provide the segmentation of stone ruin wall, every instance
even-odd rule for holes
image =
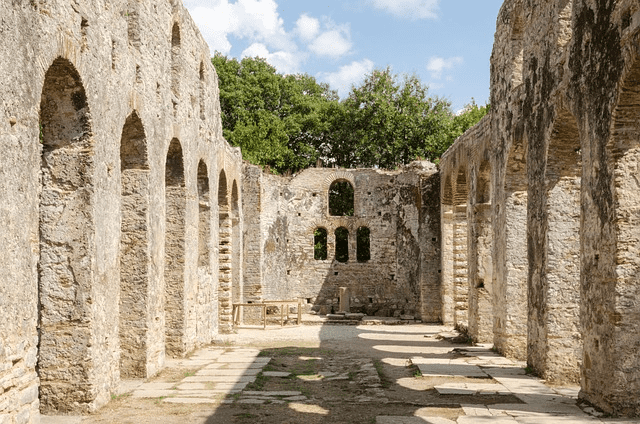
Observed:
[[[121,377],[147,377],[161,370],[166,356],[181,356],[200,345],[210,342],[218,331],[219,174],[224,170],[231,207],[233,253],[228,257],[233,280],[242,281],[241,159],[239,150],[230,148],[222,138],[216,73],[211,64],[209,49],[186,11],[178,1],[35,1],[4,2],[0,9],[0,46],[5,54],[0,66],[2,114],[0,120],[0,143],[3,153],[0,166],[0,219],[4,226],[0,236],[0,261],[5,269],[0,279],[0,423],[5,424],[37,422],[39,412],[90,413],[109,400]]]
[[[245,269],[245,297],[249,301],[294,299],[301,298],[308,307],[323,314],[339,311],[339,287],[349,287],[351,311],[382,316],[412,315],[427,321],[438,321],[440,308],[439,303],[439,178],[434,166],[425,162],[394,172],[360,169],[311,168],[291,178],[271,175],[252,165],[244,165],[244,204],[245,228],[244,247]],[[354,187],[354,216],[328,216],[328,193],[330,185],[337,180],[349,181]],[[335,260],[335,229],[345,227],[349,232],[349,259],[346,264]],[[371,259],[365,262],[357,262],[356,234],[359,227],[369,228]],[[314,260],[314,231],[319,227],[327,230],[327,260]]]
[[[480,342],[493,342],[493,308],[499,309],[500,305],[494,305],[492,248],[493,236],[491,215],[492,193],[490,184],[491,166],[490,146],[491,136],[490,118],[485,117],[482,121],[458,139],[455,144],[441,157],[440,172],[444,178],[441,188],[441,200],[442,240],[444,244],[441,267],[443,273],[441,291],[443,305],[442,314],[442,322],[469,332],[472,337]]]
[[[487,120],[458,140],[441,161],[443,185],[443,304],[446,317],[455,322],[452,288],[459,282],[453,272],[460,249],[467,256],[468,309],[472,309],[474,284],[473,261],[480,253],[475,236],[483,232],[481,223],[470,213],[482,182],[475,170],[488,156],[490,165],[493,289],[492,331],[486,333],[502,353],[525,360],[548,381],[581,382],[580,396],[608,412],[640,416],[639,293],[638,271],[640,267],[638,218],[640,210],[637,178],[640,141],[640,7],[634,1],[600,2],[588,0],[559,0],[536,5],[518,0],[505,1],[498,17],[495,43],[491,63],[491,111]],[[466,245],[456,251],[456,219],[464,215],[454,211],[466,207],[467,217]],[[461,167],[467,179],[463,190],[457,189]],[[469,314],[470,335],[482,340],[482,334],[473,328]],[[484,125],[490,127],[488,142],[485,133],[477,134]]]

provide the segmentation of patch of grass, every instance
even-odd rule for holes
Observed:
[[[115,401],[116,400],[124,399],[129,397],[133,394],[130,392],[129,393],[125,393],[118,395],[112,394],[111,396],[111,400]]]
[[[183,374],[185,378],[188,377],[194,376],[195,375],[195,371],[186,371],[188,372],[184,372],[184,374]]]
[[[269,377],[264,376],[262,371],[256,377],[255,381],[246,386],[246,390],[257,391],[263,391],[265,385],[269,379]]]
[[[536,370],[532,367],[530,366],[528,366],[524,368],[526,374],[529,375],[534,376],[538,376],[538,374]]]
[[[355,380],[354,379],[357,374],[357,373],[352,371],[348,373],[348,380],[353,381],[351,380]]]
[[[157,398],[154,401],[155,404],[157,405],[161,404],[162,401],[166,398],[168,397],[166,396],[161,396]]]
[[[265,357],[271,357],[296,356],[318,356],[320,357],[332,355],[333,351],[329,349],[299,347],[291,346],[286,347],[276,348],[268,348],[261,351],[258,356]]]
[[[384,366],[381,360],[374,360],[373,364],[376,370],[381,381],[381,383],[382,387],[386,389],[390,387],[392,383],[391,379],[384,373]]]

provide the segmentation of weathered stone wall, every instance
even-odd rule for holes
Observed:
[[[468,331],[470,336],[479,341],[487,342],[492,341],[492,270],[491,252],[493,240],[490,211],[491,210],[490,161],[491,152],[490,119],[485,117],[480,123],[457,140],[456,144],[443,155],[440,165],[441,173],[445,180],[441,190],[443,226],[442,241],[442,268],[445,273],[443,280],[443,322]]]
[[[582,382],[581,396],[607,411],[632,415],[640,415],[640,380],[638,348],[640,341],[638,271],[639,267],[637,214],[640,209],[637,179],[640,64],[638,47],[640,38],[640,9],[634,1],[600,2],[593,0],[562,0],[534,4],[518,0],[508,0],[500,10],[491,65],[490,160],[493,290],[493,342],[506,355],[527,359],[530,366],[549,380]],[[442,159],[444,229],[451,233],[460,219],[453,213],[461,207],[456,198],[460,172],[456,161],[462,156],[471,164],[483,154],[473,148],[484,143],[473,129],[459,140]],[[454,305],[446,306],[455,298],[454,263],[455,236],[443,233],[443,296],[448,322],[455,322]],[[484,229],[470,218],[466,254],[469,259],[480,253]],[[466,175],[472,175],[466,208],[478,210],[477,179],[470,164]],[[470,291],[468,308],[481,301]],[[476,264],[468,263],[470,288]],[[470,311],[470,332],[474,332]]]
[[[121,377],[146,377],[161,369],[166,354],[182,355],[200,344],[210,342],[217,332],[217,293],[212,293],[206,275],[217,276],[218,252],[217,197],[211,195],[210,270],[198,277],[199,236],[198,163],[204,162],[209,185],[215,189],[220,170],[224,168],[231,183],[241,184],[241,154],[222,139],[216,74],[205,42],[180,2],[123,1],[70,3],[61,1],[10,2],[0,6],[0,47],[6,56],[0,65],[2,110],[0,141],[3,153],[0,165],[0,216],[4,225],[0,240],[0,260],[5,271],[0,279],[0,423],[37,422],[38,410],[89,413],[109,400]],[[170,159],[180,163],[182,176],[165,188],[169,143],[176,146]],[[237,241],[242,238],[242,215],[237,207]],[[236,263],[242,258],[237,248]]]
[[[349,288],[351,311],[384,316],[412,315],[433,321],[438,319],[440,307],[435,293],[439,293],[439,181],[435,167],[426,163],[417,163],[405,169],[395,172],[359,169],[349,170],[326,168],[308,169],[293,177],[281,177],[268,174],[251,165],[245,165],[244,189],[245,201],[245,287],[247,298],[253,300],[303,299],[321,313],[339,312],[339,287]],[[349,181],[354,187],[354,216],[329,216],[328,193],[330,185],[337,180]],[[335,230],[341,227],[349,231],[349,259],[345,264],[335,260]],[[371,258],[364,262],[358,262],[356,234],[360,227],[369,228]],[[327,229],[327,260],[314,260],[314,231],[319,228]]]

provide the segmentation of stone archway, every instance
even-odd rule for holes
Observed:
[[[102,391],[99,380],[110,376],[95,376],[95,369],[98,359],[92,347],[95,330],[92,293],[94,281],[94,271],[91,258],[94,254],[95,218],[93,204],[95,192],[94,179],[94,146],[90,112],[84,87],[79,74],[73,65],[67,59],[57,58],[45,75],[40,107],[40,142],[42,146],[40,210],[39,214],[40,254],[38,265],[39,307],[39,351],[37,368],[40,381],[40,403],[42,412],[70,411],[89,412],[94,408],[98,396]]]

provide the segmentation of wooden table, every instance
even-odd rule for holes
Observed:
[[[267,306],[280,306],[281,315],[280,320],[281,326],[284,326],[285,308],[287,320],[289,319],[289,313],[290,305],[297,304],[297,325],[301,325],[301,299],[297,300],[280,300],[266,301],[255,303],[234,303],[232,311],[233,321],[234,325],[238,325],[240,316],[240,308],[249,307],[262,307],[263,325],[263,329],[266,329],[267,323]]]

